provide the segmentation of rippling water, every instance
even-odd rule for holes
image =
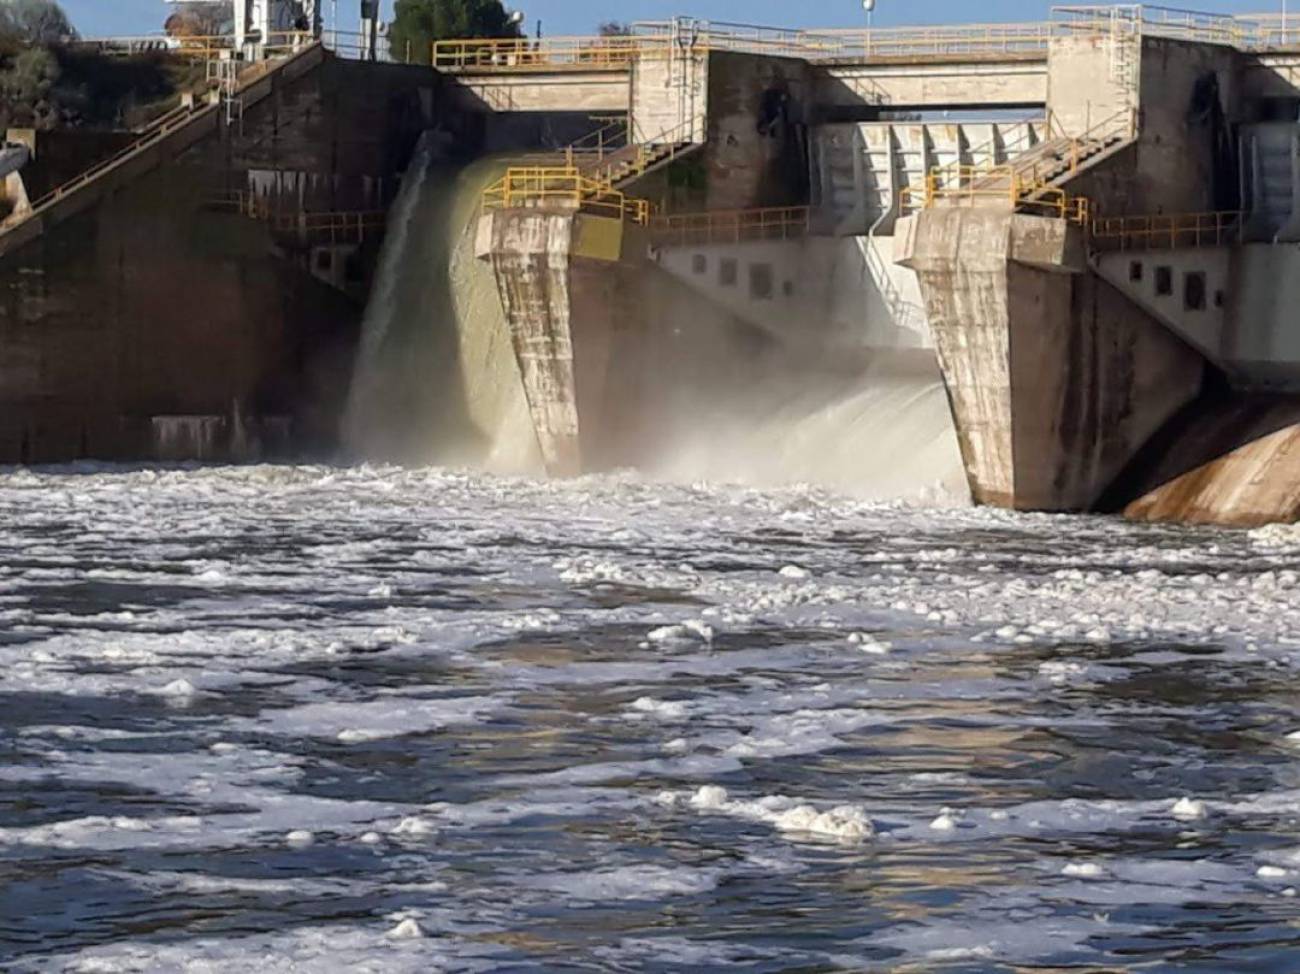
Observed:
[[[157,471],[82,469],[0,475],[0,966],[7,970],[755,970],[759,971],[1300,970],[1300,727],[1300,533],[1284,528],[1245,533],[1130,526],[1116,521],[862,504],[815,492],[672,487],[611,478],[552,484],[427,471],[270,467]]]

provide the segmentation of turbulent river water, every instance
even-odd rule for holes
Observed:
[[[680,487],[609,476],[556,483],[427,469],[272,467],[142,470],[88,467],[0,474],[0,967],[5,970],[674,971],[1300,970],[1300,531],[1229,532],[852,501],[808,488]]]

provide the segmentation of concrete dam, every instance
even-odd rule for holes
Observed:
[[[1288,294],[1300,255],[1300,32],[1272,15],[1230,17],[1128,5],[1056,8],[1044,23],[802,31],[673,19],[616,37],[441,41],[417,63],[394,64],[317,31],[174,55],[207,60],[209,82],[141,131],[99,134],[10,132],[26,150],[4,180],[10,211],[0,230],[0,462],[31,464],[86,459],[242,461],[312,453],[562,476],[628,467],[667,477],[812,482],[875,498],[903,497],[1050,512],[1120,512],[1135,518],[1247,525],[1300,519],[1300,351]]]

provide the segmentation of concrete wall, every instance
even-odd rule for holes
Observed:
[[[707,179],[706,208],[727,210],[803,203],[807,198],[807,177],[804,127],[812,94],[811,69],[803,60],[715,52],[709,55],[708,88],[708,136],[703,159]]]
[[[1227,343],[1227,328],[1230,301],[1234,294],[1231,256],[1228,248],[1195,248],[1191,249],[1117,252],[1101,254],[1097,261],[1098,272],[1105,280],[1155,317],[1209,360],[1222,368],[1231,368],[1232,352]],[[1189,276],[1200,275],[1202,303],[1197,307],[1195,284],[1189,288]]]
[[[1088,510],[1152,434],[1200,391],[1202,360],[1111,287],[1085,271],[1078,230],[1060,221],[981,209],[935,209],[899,221],[900,259],[917,272],[954,414],[973,496],[980,502],[1021,509]]]
[[[1081,135],[1100,122],[1136,104],[1135,77],[1133,70],[1126,71],[1115,59],[1126,43],[1131,50],[1131,63],[1136,70],[1137,55],[1137,38],[1107,34],[1098,36],[1080,35],[1064,35],[1051,38],[1047,66],[1047,102],[1059,130],[1072,135]]]
[[[981,61],[945,63],[930,61],[918,64],[869,64],[820,67],[815,70],[815,102],[819,117],[859,116],[864,107],[915,108],[973,107],[1042,105],[1048,102],[1048,72],[1045,60],[1038,57],[1028,59],[1010,58],[1000,62]]]
[[[237,406],[246,416],[291,415],[299,446],[328,447],[348,380],[360,309],[290,265],[273,260],[267,228],[244,218],[207,213],[200,208],[203,183],[181,167],[132,186],[8,258],[0,269],[0,462],[42,462],[87,457],[111,459],[151,456],[153,416],[230,415]]]
[[[422,131],[452,117],[436,76],[425,68],[329,58],[306,79],[280,90],[247,114],[241,125],[226,133],[224,166],[234,189],[251,189],[284,206],[319,211],[383,210],[396,194],[398,179]]]
[[[894,262],[894,238],[811,237],[799,240],[659,247],[652,258],[668,274],[737,318],[756,326],[791,348],[815,345],[821,353],[870,349],[915,349],[932,347],[916,274]],[[876,247],[875,260],[868,260],[868,247]]]
[[[559,109],[575,111],[621,113],[629,111],[630,99],[629,73],[625,70],[566,71],[552,72],[519,71],[496,74],[465,74],[445,76],[450,107],[456,111],[475,112],[545,112]]]
[[[1254,387],[1300,388],[1300,329],[1296,328],[1297,310],[1300,306],[1300,244],[1248,244],[1234,249],[1234,280],[1231,290],[1231,315],[1225,354],[1247,381]]]
[[[1231,139],[1227,130],[1217,126],[1212,113],[1193,111],[1194,91],[1210,75],[1217,80],[1222,119],[1232,119],[1238,107],[1237,72],[1239,55],[1232,48],[1150,37],[1141,40],[1141,60],[1135,65],[1141,85],[1136,97],[1139,132],[1138,141],[1068,182],[1069,191],[1089,198],[1098,215],[1199,212],[1234,208],[1239,179],[1231,162]],[[1110,39],[1065,38],[1052,41],[1052,99],[1048,107],[1059,125],[1072,135],[1079,135],[1123,109],[1122,65],[1114,63]]]
[[[310,249],[290,260],[263,223],[211,210],[211,200],[231,190],[264,184],[283,204],[326,210],[382,207],[394,188],[410,144],[435,107],[429,71],[327,60],[250,107],[240,126],[216,130],[162,168],[147,168],[81,213],[16,247],[0,261],[0,462],[56,461],[79,458],[137,458],[155,455],[154,416],[290,417],[295,448],[331,449],[350,374],[362,307],[307,273]]]
[[[709,82],[711,59],[707,53],[674,50],[670,56],[645,56],[634,61],[630,79],[630,122],[634,140],[643,143],[659,141],[662,136],[669,135],[668,141],[703,141],[706,136],[705,119],[708,112]]]

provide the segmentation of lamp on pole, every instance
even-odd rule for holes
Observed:
[[[867,31],[865,49],[868,56],[870,55],[871,43],[871,35],[873,14],[877,0],[862,0],[862,5],[866,15],[867,23]]]

